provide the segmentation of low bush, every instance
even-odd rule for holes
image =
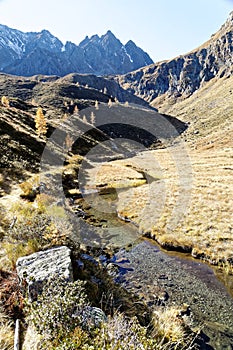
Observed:
[[[52,213],[46,212],[44,203],[41,199],[38,203],[33,203],[21,201],[15,204],[12,208],[12,212],[14,216],[13,224],[11,225],[5,226],[4,236],[1,245],[5,252],[4,263],[8,268],[13,269],[15,268],[17,259],[22,256],[28,255],[44,248],[48,248],[53,246],[66,244],[72,229],[63,214],[64,209],[61,207],[52,206]]]
[[[192,340],[187,338],[187,335],[182,323],[178,316],[178,311],[174,309],[164,311],[161,315],[161,325],[159,318],[155,317],[153,327],[142,326],[136,317],[128,317],[121,313],[117,312],[112,316],[98,325],[86,327],[87,323],[85,310],[87,307],[87,299],[84,287],[84,282],[79,281],[67,283],[61,280],[48,282],[38,300],[29,305],[29,314],[28,319],[34,326],[37,331],[43,338],[41,345],[41,349],[54,350],[113,350],[132,350],[137,349],[146,350],[193,349]]]
[[[19,185],[22,191],[21,195],[21,198],[26,199],[30,201],[34,201],[36,197],[39,193],[38,180],[38,178],[35,179],[33,178],[30,179],[24,182],[20,183],[20,185]]]
[[[16,272],[8,272],[1,270],[0,271],[0,300],[1,310],[10,318],[14,320],[15,320],[22,317],[23,313],[24,302]]]
[[[82,310],[87,304],[87,300],[84,289],[84,282],[82,281],[68,282],[63,279],[51,279],[44,285],[42,294],[38,296],[38,299],[32,303],[28,303],[28,314],[29,312],[28,320],[32,323],[39,334],[43,335],[44,339],[52,341],[59,341],[65,337],[69,333],[73,331],[76,327],[82,323]]]
[[[62,339],[55,339],[51,342],[46,344],[47,350],[124,350],[133,350],[137,349],[142,350],[173,350],[184,349],[189,350],[194,349],[192,342],[184,339],[180,343],[180,341],[165,340],[164,338],[152,336],[148,331],[148,328],[140,325],[136,317],[132,318],[128,318],[121,314],[118,313],[109,318],[108,322],[104,323],[98,328],[93,329],[88,332],[82,329],[82,327],[78,326],[71,332],[66,334],[66,336]]]

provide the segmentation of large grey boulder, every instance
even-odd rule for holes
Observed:
[[[35,300],[37,296],[42,290],[44,283],[52,278],[63,278],[68,281],[73,281],[73,275],[72,264],[70,255],[71,251],[68,247],[64,246],[53,248],[44,251],[40,251],[35,253],[28,256],[22,257],[17,260],[16,267],[17,273],[20,281],[20,285],[27,288],[28,296],[31,301]]]

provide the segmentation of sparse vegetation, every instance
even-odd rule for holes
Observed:
[[[76,104],[73,110],[73,114],[79,115],[77,114],[79,114],[79,110],[77,105]]]
[[[8,226],[9,228],[10,223],[8,218],[7,217],[6,211],[4,207],[0,206],[0,240],[2,239],[7,228]]]
[[[19,202],[14,204],[11,210],[13,217],[12,225],[5,226],[5,227],[1,244],[2,251],[1,268],[15,269],[17,259],[22,256],[28,255],[46,247],[65,244],[70,233],[70,226],[66,221],[66,217],[64,213],[64,209],[53,204],[54,200],[45,195],[39,195],[35,203],[27,202]],[[49,205],[50,201],[53,205]]]
[[[74,143],[74,141],[73,137],[69,134],[68,133],[65,139],[65,145],[66,149],[68,152],[71,151],[73,143]]]
[[[51,221],[48,216],[39,210],[34,207],[29,203],[25,203],[24,206],[20,205],[17,210],[16,204],[13,210],[14,216],[16,219],[13,227],[9,226],[5,233],[2,244],[5,254],[4,264],[10,264],[11,268],[15,268],[17,259],[22,256],[30,254],[41,249],[44,245],[49,244],[50,241],[48,237],[49,232],[52,231],[51,226]]]
[[[113,100],[109,99],[108,104],[109,108],[112,107],[112,101]]]

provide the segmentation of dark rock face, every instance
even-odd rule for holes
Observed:
[[[63,45],[62,42],[45,29],[39,33],[24,33],[0,24],[0,71],[16,75],[31,76],[37,74],[56,75],[63,76],[69,73],[77,72],[80,73],[90,73],[98,75],[115,74],[123,74],[149,64],[154,63],[148,55],[131,41],[124,46],[114,35],[111,31],[100,37],[96,34],[90,38],[86,37],[78,46],[70,42]]]
[[[233,72],[233,11],[226,22],[216,34],[212,35],[210,40],[197,49],[185,55],[183,55],[169,61],[160,62],[138,70],[116,78],[122,87],[151,103],[159,102],[158,98],[172,97],[176,99],[182,96],[184,98],[189,96],[211,79],[230,76]]]

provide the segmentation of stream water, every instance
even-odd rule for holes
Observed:
[[[184,255],[174,253],[170,254],[163,251],[152,241],[147,240],[143,240],[128,251],[124,249],[120,250],[116,255],[116,261],[118,261],[119,271],[118,281],[124,285],[129,290],[141,297],[149,306],[154,307],[158,305],[169,306],[176,305],[181,307],[185,305],[190,307],[191,313],[192,325],[200,327],[208,338],[207,343],[214,349],[233,349],[233,299],[225,286],[216,276],[213,269],[206,264],[194,260]]]
[[[90,241],[93,237],[93,231],[96,237],[100,236],[104,246],[107,242],[115,247],[120,247],[114,258],[114,265],[118,266],[118,271],[117,282],[122,284],[126,289],[137,295],[151,307],[176,305],[179,306],[188,305],[191,311],[190,319],[193,327],[201,327],[205,335],[206,343],[210,345],[204,349],[210,349],[221,350],[225,349],[229,350],[233,349],[233,299],[232,294],[233,276],[227,278],[221,273],[216,274],[214,269],[208,265],[185,254],[173,252],[165,252],[152,240],[141,238],[137,228],[133,224],[124,222],[117,217],[113,212],[104,214],[95,210],[93,206],[79,202],[78,203],[87,214],[84,222],[88,222],[90,226],[94,224],[96,228],[90,230],[90,237],[88,237],[88,230],[85,231],[85,238]],[[108,205],[112,205],[111,199]],[[105,199],[109,199],[107,194]]]

